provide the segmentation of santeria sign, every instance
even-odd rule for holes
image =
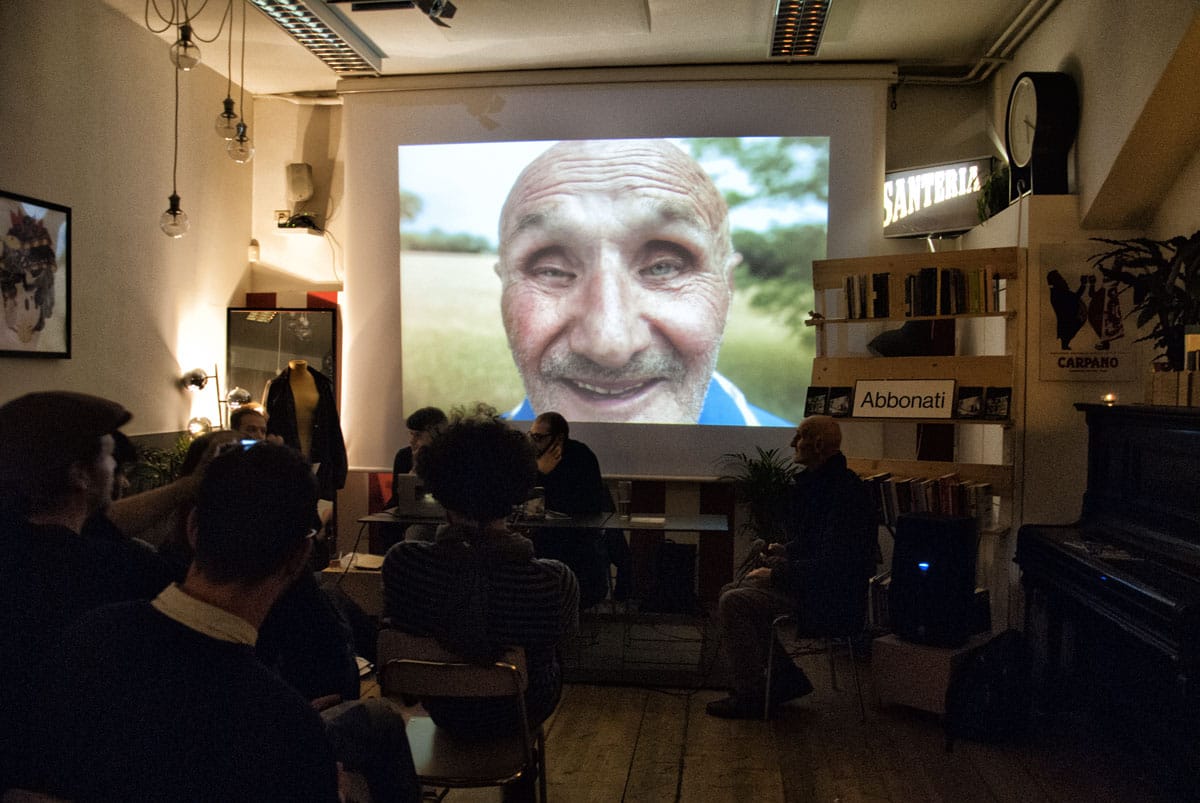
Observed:
[[[991,158],[970,160],[885,173],[884,194],[884,236],[889,237],[913,237],[933,234],[965,231],[979,223],[977,199],[983,183],[991,173]]]
[[[860,380],[856,382],[855,396],[852,417],[889,418],[952,418],[955,380],[951,379],[934,379],[930,380]]]

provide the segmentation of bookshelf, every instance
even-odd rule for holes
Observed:
[[[1020,444],[1015,434],[1021,429],[1024,370],[1022,303],[1027,249],[1007,247],[815,261],[812,268],[816,308],[807,323],[817,329],[811,387],[852,388],[858,380],[955,380],[957,389],[978,387],[982,393],[1010,393],[1007,416],[904,419],[843,416],[844,448],[851,468],[876,484],[913,479],[928,481],[954,476],[963,487],[986,487],[991,501],[984,516],[981,503],[971,502],[972,509],[952,512],[980,517],[979,585],[1007,590],[1006,548],[1008,534],[1018,517],[1015,477],[1019,476]],[[941,322],[943,335],[951,329],[953,353],[924,356],[880,356],[873,347],[882,333],[901,329],[906,323]],[[952,448],[945,459],[923,459],[919,452],[923,431],[950,428]],[[1007,593],[993,594],[993,624],[1001,629],[1007,621]]]

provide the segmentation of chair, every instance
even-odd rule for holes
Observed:
[[[844,641],[849,650],[862,721],[866,719],[865,705],[854,650],[854,639],[863,633],[866,626],[870,578],[873,571],[873,556],[852,553],[848,558],[828,560],[815,565],[801,567],[802,576],[798,579],[802,597],[796,611],[778,616],[772,621],[769,642],[764,710],[764,719],[770,716],[772,673],[777,639],[782,627],[791,624],[798,639],[823,640],[828,654],[832,688],[839,691],[833,650],[837,641]]]
[[[824,650],[828,655],[831,684],[834,691],[839,691],[835,661],[834,648],[839,641],[844,641],[848,648],[852,672],[854,679],[862,721],[866,719],[865,703],[858,672],[854,644],[854,638],[862,633],[863,628],[859,627],[852,632],[834,635],[830,634],[815,635],[797,627],[796,634],[799,638],[816,639],[824,642]],[[774,618],[771,625],[771,636],[768,657],[764,706],[764,719],[769,719],[774,655],[777,641],[782,629],[788,625],[797,626],[797,616],[791,612]],[[815,652],[811,650],[804,650],[788,654],[793,658]]]
[[[522,726],[517,733],[480,741],[460,740],[440,729],[426,716],[414,716],[408,721],[407,733],[417,775],[423,784],[445,789],[439,799],[451,788],[501,786],[534,772],[538,773],[539,800],[547,800],[544,731],[540,725],[533,731],[529,727],[524,700],[527,678],[524,649],[518,647],[506,648],[499,660],[486,666],[470,663],[441,647],[434,638],[417,636],[393,629],[380,630],[377,648],[380,687],[382,695],[395,698],[440,696],[463,697],[493,697],[514,696],[518,703]]]

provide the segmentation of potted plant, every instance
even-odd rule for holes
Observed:
[[[1128,315],[1136,315],[1136,323],[1139,328],[1153,321],[1152,329],[1134,342],[1150,340],[1158,350],[1155,363],[1175,372],[1184,368],[1184,333],[1186,327],[1200,324],[1200,230],[1188,237],[1178,236],[1165,240],[1138,238],[1123,240],[1092,238],[1113,247],[1109,251],[1093,256],[1091,261],[1105,279],[1122,287],[1120,293],[1132,288],[1132,306]]]
[[[785,541],[785,527],[789,503],[789,491],[798,470],[790,455],[777,448],[766,450],[755,446],[755,453],[725,453],[721,458],[723,473],[720,479],[732,482],[738,502],[745,506],[747,518],[738,528],[770,543]]]

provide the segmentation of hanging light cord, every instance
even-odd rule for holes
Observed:
[[[232,9],[233,0],[229,0],[225,15],[222,21],[222,29],[224,26],[224,21],[226,17],[229,19],[230,29],[230,34],[228,38],[227,55],[227,97],[231,97],[232,75],[232,40],[233,32]]]
[[[246,3],[242,2],[242,22],[241,43],[240,66],[239,99],[238,105],[240,112],[242,121],[245,122],[244,91],[244,74],[246,27]],[[232,21],[231,23],[231,39],[232,37]]]
[[[170,14],[164,14],[159,7],[159,0],[146,0],[144,11],[144,21],[148,29],[153,33],[162,33],[175,26],[188,25],[202,13],[208,4],[209,0],[204,0],[194,15],[188,8],[188,0],[171,0]],[[214,36],[207,39],[201,36],[193,30],[191,35],[198,41],[209,43],[217,40],[223,31],[226,19],[232,20],[232,0],[229,0],[229,5]],[[154,8],[154,15],[163,27],[155,28],[151,23],[150,7]]]
[[[178,152],[179,110],[179,70],[174,70],[175,97],[174,112],[174,140],[173,159],[172,182],[172,191],[173,195],[177,195],[177,174]]]

